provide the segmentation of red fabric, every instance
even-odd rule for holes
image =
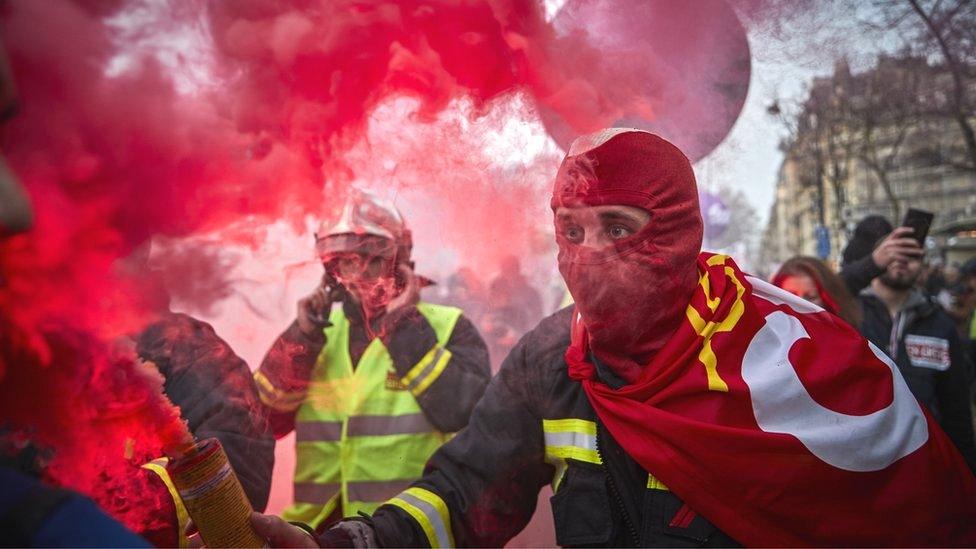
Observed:
[[[702,243],[702,224],[694,175],[688,159],[672,144],[650,133],[634,130],[610,130],[578,138],[557,173],[551,204],[552,209],[608,205],[622,205],[640,208],[651,214],[650,222],[636,234],[617,242],[611,250],[592,250],[570,242],[557,233],[559,269],[588,329],[591,345],[599,359],[628,381],[633,381],[650,355],[662,346],[683,317],[683,306],[695,285],[695,262]]]
[[[633,384],[615,391],[594,379],[595,369],[589,361],[588,327],[574,314],[572,342],[566,354],[570,377],[580,381],[599,417],[627,453],[699,513],[735,539],[750,546],[975,546],[976,538],[976,482],[951,442],[911,395],[893,364],[883,361],[857,332],[835,317],[767,283],[745,276],[728,257],[701,254],[696,265],[701,277],[686,306],[686,318]],[[778,431],[769,424],[795,415],[793,427]],[[714,357],[717,382],[706,374],[710,355]],[[865,423],[895,416],[901,421]],[[796,413],[800,407],[818,412]]]

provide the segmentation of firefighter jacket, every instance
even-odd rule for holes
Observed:
[[[310,342],[293,326],[280,337],[255,375],[263,402],[276,413],[279,436],[293,424],[296,435],[295,503],[283,513],[284,518],[318,526],[340,516],[374,511],[377,506],[402,490],[420,476],[427,458],[455,432],[466,425],[471,409],[482,394],[490,376],[486,344],[457,308],[422,303],[405,311],[392,314],[377,330],[385,336],[370,339],[358,317],[348,318],[345,307],[334,307],[321,344]],[[314,348],[315,361],[296,378],[296,364],[281,363],[290,354],[307,359]]]
[[[954,322],[942,308],[920,290],[913,290],[898,314],[893,319],[887,307],[869,287],[858,295],[864,317],[860,330],[863,336],[887,354],[895,363],[915,397],[926,406],[962,454],[972,470],[976,470],[976,445],[969,402],[970,372],[969,359],[959,338]]]
[[[164,393],[178,407],[191,432],[197,440],[213,437],[219,439],[254,509],[261,511],[267,505],[274,459],[274,439],[267,425],[248,366],[215,332],[210,325],[186,315],[173,313],[148,326],[137,338],[137,353],[142,359],[155,363],[164,378]]]
[[[525,526],[533,514],[539,490],[547,483],[553,485],[552,509],[558,545],[566,546],[725,546],[737,543],[684,503],[624,452],[598,420],[580,384],[569,378],[563,355],[570,341],[570,307],[542,321],[515,346],[473,413],[470,424],[430,458],[421,479],[379,508],[370,519],[381,546],[502,546]],[[615,387],[623,384],[608,369],[597,367],[601,380]]]
[[[179,410],[196,440],[214,437],[220,441],[253,509],[263,511],[268,502],[274,458],[275,441],[271,432],[248,366],[215,332],[210,325],[184,314],[170,313],[144,329],[136,338],[136,350],[141,359],[154,363],[164,378],[164,393]],[[156,475],[172,497],[172,511],[175,515],[174,528],[158,532],[142,532],[156,544],[185,547],[188,540],[182,534],[189,517],[165,469],[166,459],[161,458],[143,466]]]

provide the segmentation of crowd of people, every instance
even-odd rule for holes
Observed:
[[[944,265],[939,262],[926,263],[924,250],[910,227],[894,227],[886,218],[875,215],[862,219],[842,254],[843,261],[839,272],[834,272],[825,262],[813,257],[798,256],[785,261],[772,279],[773,284],[840,317],[893,360],[915,396],[926,405],[966,460],[971,469],[976,470],[976,452],[972,414],[972,391],[976,343],[976,257],[961,265]]]
[[[138,356],[165,376],[165,392],[180,409],[195,436],[220,438],[253,508],[263,512],[269,490],[274,439],[295,432],[294,503],[279,517],[254,513],[251,526],[273,547],[502,546],[531,519],[541,487],[550,484],[556,542],[564,546],[908,545],[976,545],[976,451],[971,410],[976,296],[976,264],[925,267],[924,251],[909,229],[875,216],[862,220],[850,240],[839,273],[815,257],[790,258],[768,283],[742,272],[731,257],[701,251],[703,230],[692,164],[672,143],[645,131],[615,128],[577,138],[560,166],[550,198],[560,271],[572,300],[543,320],[543,301],[514,256],[503,259],[499,274],[485,286],[474,270],[462,269],[447,280],[438,304],[421,300],[421,289],[432,284],[414,263],[409,225],[394,206],[365,191],[351,190],[339,217],[323,221],[312,244],[324,268],[319,285],[297,304],[295,320],[279,335],[251,379],[245,363],[205,323],[159,305],[159,319],[130,339]],[[29,479],[5,462],[2,474],[17,490],[3,492],[0,521],[19,545],[87,544],[136,545],[141,542],[76,498]],[[172,516],[166,532],[138,532],[156,545],[184,546],[195,541],[178,493],[173,493],[165,468],[156,467],[160,489],[173,497],[159,512]],[[0,178],[3,188],[16,189],[13,178]]]
[[[542,295],[523,272],[519,258],[512,254],[501,259],[499,273],[486,284],[474,268],[462,267],[449,277],[443,291],[436,292],[430,297],[436,302],[460,307],[475,323],[488,345],[493,373],[498,371],[502,360],[514,346],[518,339],[543,318],[545,309]]]
[[[317,432],[332,442],[309,460],[322,471],[301,479],[318,483],[314,491],[296,483],[296,493],[322,495],[305,515],[255,517],[255,528],[275,546],[501,546],[518,533],[534,513],[538,491],[548,483],[558,545],[655,546],[973,544],[974,444],[970,406],[971,366],[953,318],[920,288],[923,250],[908,228],[893,228],[881,218],[868,218],[854,234],[839,275],[813,257],[787,260],[770,284],[741,272],[730,257],[701,252],[702,227],[692,166],[675,146],[647,132],[615,128],[577,139],[559,168],[551,200],[561,273],[574,302],[531,328],[517,309],[536,302],[513,260],[490,287],[495,300],[484,298],[474,271],[459,271],[448,284],[457,302],[476,314],[492,336],[493,316],[503,311],[512,336],[490,347],[508,346],[524,330],[472,409],[446,373],[429,385],[458,393],[461,410],[434,412],[433,398],[413,391],[429,423],[444,431],[434,418],[455,412],[463,428],[409,471],[380,458],[362,459],[363,466],[402,473],[405,487],[365,504],[345,493],[361,480],[343,466],[356,447],[350,432],[358,417],[318,416]],[[417,380],[437,375],[432,360],[454,361],[447,332],[436,339],[437,323],[407,282],[408,307],[387,302],[374,331],[388,347],[396,374],[411,390]],[[301,410],[312,398],[310,388],[271,381],[258,373],[270,396]],[[277,343],[271,354],[311,350],[322,373],[344,363],[318,342]],[[342,334],[341,343],[353,342],[336,311],[350,309],[348,300],[311,333]],[[394,332],[420,342],[399,361]],[[359,288],[345,298],[361,303],[376,292]],[[362,236],[372,222],[344,223],[337,236],[353,225]],[[381,455],[408,455],[392,446]],[[317,405],[335,406],[334,398],[320,398]],[[360,265],[375,253],[360,250]],[[298,327],[309,302],[300,303]],[[407,335],[408,325],[428,335]],[[475,372],[474,363],[453,368]]]

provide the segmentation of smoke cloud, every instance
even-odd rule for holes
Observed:
[[[337,210],[350,184],[379,188],[397,200],[415,231],[421,273],[426,259],[473,266],[488,274],[505,255],[550,253],[554,248],[548,228],[547,195],[561,151],[544,137],[540,112],[575,134],[634,118],[657,120],[666,113],[674,75],[642,63],[639,87],[600,49],[607,45],[565,25],[566,17],[547,23],[542,2],[523,0],[402,1],[302,0],[217,0],[185,3],[114,0],[49,2],[10,0],[0,6],[0,27],[18,89],[19,113],[0,133],[1,151],[32,197],[37,221],[34,231],[0,243],[0,319],[4,342],[0,364],[0,404],[4,434],[18,433],[50,451],[48,478],[91,495],[133,528],[150,524],[133,468],[184,437],[178,417],[130,351],[119,351],[113,343],[120,335],[136,333],[164,309],[158,285],[193,310],[207,312],[236,291],[260,297],[260,290],[239,282],[235,261],[278,245],[268,235],[303,235],[312,221]],[[145,265],[145,243],[154,238],[185,243],[153,256],[157,277],[130,265]],[[215,245],[237,247],[236,255],[214,252]],[[275,335],[251,333],[267,347]],[[290,275],[273,266],[282,285]]]

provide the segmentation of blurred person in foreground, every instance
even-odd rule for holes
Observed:
[[[468,426],[431,457],[421,478],[367,517],[352,517],[316,537],[275,517],[254,516],[254,526],[276,546],[502,546],[523,528],[533,513],[539,488],[551,482],[556,542],[562,546],[697,546],[976,545],[976,481],[952,443],[912,396],[895,365],[847,324],[816,306],[742,272],[729,256],[701,252],[702,223],[690,161],[673,145],[649,132],[616,128],[577,138],[558,171],[551,200],[561,271],[576,304],[549,317],[521,339],[493,379]]]
[[[91,499],[73,491],[49,485],[41,481],[34,446],[13,447],[4,426],[0,426],[0,504],[0,546],[12,547],[151,547],[147,542],[101,510]],[[17,177],[8,167],[0,153],[0,240],[31,230],[34,222],[34,215],[28,195]],[[0,45],[0,125],[10,119],[16,113],[16,96],[14,83],[5,52]],[[0,351],[7,351],[8,338],[14,337],[0,310]],[[4,357],[0,357],[0,365],[5,363]],[[4,373],[0,366],[0,382]],[[5,283],[0,276],[0,288]]]
[[[856,328],[861,324],[861,314],[859,305],[848,292],[841,278],[819,259],[806,256],[796,256],[784,262],[772,279],[772,284],[794,295],[810,302],[845,320],[850,325]]]
[[[458,308],[419,302],[420,285],[426,280],[415,274],[410,256],[412,245],[411,235],[398,209],[367,191],[352,189],[339,219],[325,221],[316,235],[316,249],[325,271],[320,287],[298,303],[297,318],[273,344],[255,375],[263,404],[268,408],[277,437],[296,431],[296,466],[294,480],[294,504],[284,511],[284,517],[322,528],[345,516],[371,512],[420,477],[428,457],[457,431],[466,426],[472,410],[484,392],[490,376],[487,347],[476,329]]]
[[[882,350],[893,360],[913,393],[929,410],[964,457],[971,469],[976,470],[976,449],[970,404],[969,389],[972,379],[972,370],[967,353],[957,331],[956,323],[936,301],[916,285],[924,265],[920,256],[905,254],[890,262],[885,270],[857,295],[863,317],[860,330],[865,337]],[[864,260],[856,256],[852,260],[856,262]],[[890,235],[882,241],[891,241]]]

